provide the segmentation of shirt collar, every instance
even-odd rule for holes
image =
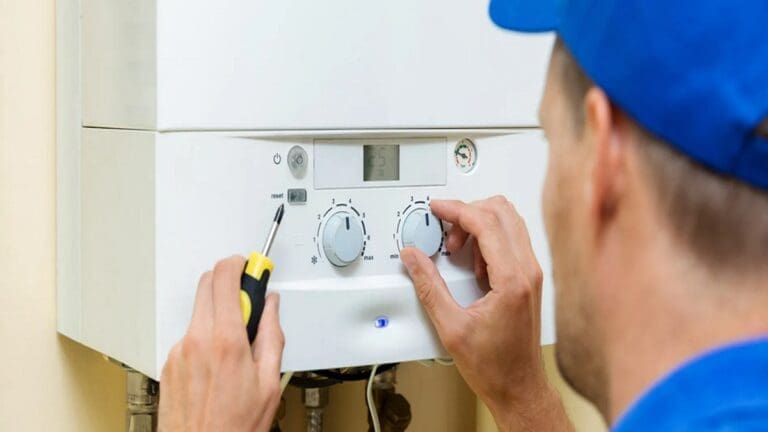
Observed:
[[[714,414],[751,407],[768,407],[768,337],[724,346],[710,351],[687,362],[656,383],[628,409],[612,429],[615,432],[655,430],[689,430],[692,424]]]

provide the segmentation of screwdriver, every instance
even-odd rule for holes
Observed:
[[[246,325],[249,342],[254,342],[264,306],[267,287],[270,276],[274,269],[273,263],[268,257],[271,248],[276,234],[282,220],[284,212],[284,207],[282,203],[277,210],[266,242],[261,252],[254,252],[250,255],[241,278],[240,302],[243,320]]]

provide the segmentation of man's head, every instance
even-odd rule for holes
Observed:
[[[621,274],[631,277],[630,267],[636,264],[624,260],[632,255],[623,252],[631,241],[631,248],[647,248],[651,242],[665,245],[673,256],[692,270],[690,275],[711,272],[711,278],[725,281],[756,274],[764,275],[768,254],[768,194],[737,179],[713,172],[654,136],[614,104],[606,94],[589,79],[562,41],[558,39],[553,50],[540,116],[550,144],[549,168],[544,194],[544,211],[551,248],[557,297],[558,360],[564,376],[579,391],[607,411],[608,381],[605,349],[610,342],[607,327],[621,323],[612,317],[612,302],[625,303],[641,293],[622,293]],[[653,230],[637,225],[653,224]],[[762,124],[755,133],[764,133]],[[650,231],[655,238],[646,238]]]
[[[768,199],[768,43],[763,25],[768,19],[768,2],[747,0],[725,7],[716,0],[671,2],[641,0],[491,0],[490,13],[500,27],[523,31],[557,31],[558,39],[552,55],[540,116],[551,147],[544,196],[544,213],[551,249],[556,290],[558,361],[565,378],[609,417],[617,412],[611,404],[629,403],[630,393],[617,398],[617,380],[634,381],[635,393],[685,358],[713,345],[768,331],[768,316],[762,308],[768,301]],[[644,356],[640,362],[626,356]]]

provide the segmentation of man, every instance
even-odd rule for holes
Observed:
[[[574,388],[594,403],[615,431],[768,431],[768,26],[768,1],[717,2],[712,0],[665,2],[650,0],[493,0],[490,15],[502,27],[526,31],[556,30],[559,36],[551,58],[540,116],[551,146],[544,196],[544,215],[552,253],[557,304],[557,356],[560,370]],[[500,197],[474,203],[434,201],[431,210],[452,225],[446,245],[450,251],[476,241],[475,270],[478,278],[487,278],[491,288],[486,296],[465,310],[454,301],[432,261],[415,249],[403,250],[402,258],[427,313],[466,382],[489,407],[502,431],[555,431],[572,429],[558,396],[545,379],[539,348],[541,274],[523,222],[510,202]],[[171,354],[162,380],[161,421],[165,430],[266,430],[279,400],[278,373],[282,338],[277,321],[277,297],[270,297],[252,355],[238,316],[237,290],[243,259],[233,257],[202,278],[194,317],[188,334]]]

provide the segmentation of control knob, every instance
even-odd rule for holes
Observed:
[[[327,221],[324,228],[322,239],[323,249],[328,260],[334,265],[340,267],[344,267],[349,265],[356,261],[360,256],[362,252],[364,244],[364,235],[360,224],[355,215],[347,211],[339,211],[331,216]]]
[[[436,217],[428,209],[418,208],[407,215],[404,222],[401,235],[402,241],[404,247],[414,247],[420,250],[429,256],[433,256],[439,251],[442,241],[442,234],[443,236],[441,221]]]

